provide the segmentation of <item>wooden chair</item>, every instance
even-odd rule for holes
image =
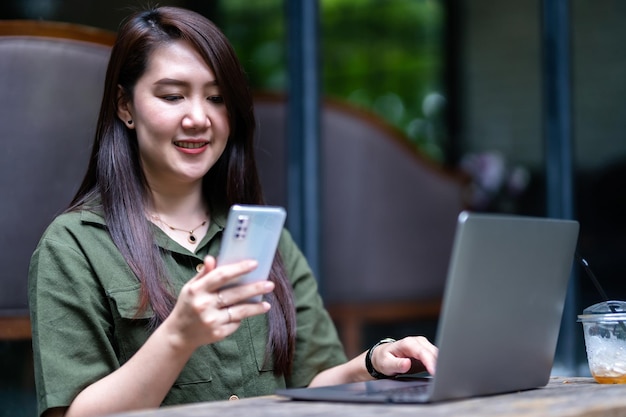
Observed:
[[[321,120],[321,275],[322,291],[329,311],[337,325],[347,353],[352,357],[364,349],[363,330],[367,323],[390,324],[407,320],[434,319],[438,317],[458,213],[465,208],[464,198],[467,179],[459,173],[450,172],[416,152],[405,136],[373,114],[327,100],[323,105]],[[255,101],[258,123],[257,153],[261,178],[268,203],[286,204],[285,99],[278,96],[259,94]]]
[[[0,20],[0,87],[3,97],[0,107],[0,137],[2,144],[0,155],[0,259],[0,340],[30,339],[31,334],[27,296],[27,276],[30,257],[42,233],[51,220],[66,207],[81,182],[88,159],[95,129],[108,58],[116,34],[103,30],[73,24],[39,21]]]

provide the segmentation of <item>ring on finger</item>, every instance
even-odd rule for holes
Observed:
[[[222,308],[223,307],[227,304],[225,302],[220,291],[218,291],[216,295],[218,302],[218,307]]]
[[[228,315],[228,322],[226,323],[231,323],[233,321],[231,312],[231,308],[230,306],[226,308],[226,311]]]

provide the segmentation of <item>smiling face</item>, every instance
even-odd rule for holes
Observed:
[[[185,41],[174,41],[158,47],[151,56],[145,72],[138,80],[133,90],[132,101],[119,103],[118,116],[130,129],[135,129],[143,170],[150,187],[178,187],[184,184],[198,184],[222,154],[226,146],[230,131],[227,111],[213,72],[196,51]]]

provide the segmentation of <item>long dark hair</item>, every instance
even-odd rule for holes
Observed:
[[[206,18],[194,12],[174,7],[160,7],[133,14],[122,25],[112,51],[107,70],[103,96],[94,143],[86,175],[68,210],[93,206],[99,199],[111,237],[141,284],[141,295],[138,313],[150,308],[155,312],[152,325],[157,325],[169,315],[177,299],[171,290],[159,247],[155,244],[151,226],[145,215],[149,191],[140,162],[135,131],[126,128],[117,115],[119,85],[127,96],[121,100],[131,100],[136,82],[145,71],[152,52],[162,44],[183,39],[195,48],[215,74],[228,112],[230,133],[225,151],[203,179],[203,196],[210,210],[225,210],[233,204],[264,204],[253,148],[255,121],[252,98],[245,74],[231,45],[219,29]],[[287,278],[279,255],[277,255],[269,277],[275,284],[275,291],[269,295],[272,308],[268,314],[269,332],[266,360],[273,356],[275,373],[290,375],[295,349],[295,310],[291,286]]]

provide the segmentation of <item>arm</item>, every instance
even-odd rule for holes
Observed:
[[[187,284],[183,288],[176,304],[171,314],[155,331],[144,345],[130,360],[117,370],[83,390],[72,403],[67,412],[66,417],[98,415],[141,408],[158,407],[165,397],[188,360],[197,347],[221,340],[234,332],[244,318],[267,312],[270,307],[267,302],[248,304],[232,305],[255,295],[269,293],[273,288],[273,283],[265,281],[223,290],[217,295],[219,288],[231,280],[254,269],[257,265],[255,261],[247,261],[215,269],[215,258],[206,257],[204,269]]]
[[[165,322],[154,333],[145,344],[129,361],[114,372],[84,389],[74,400],[64,414],[52,414],[50,415],[81,416],[92,416],[108,414],[113,412],[152,407],[157,407],[162,401],[193,351],[191,347],[176,343],[176,336],[170,336],[170,323]]]
[[[392,376],[409,373],[417,373],[425,370],[434,375],[435,371],[438,349],[422,336],[408,337],[392,343],[384,343],[373,349],[371,358],[374,369],[385,375]],[[310,386],[334,385],[344,383],[365,381],[373,379],[365,367],[366,351],[348,362],[322,371],[311,381]]]
[[[323,305],[315,279],[303,255],[289,234],[284,232],[280,248],[286,270],[292,282],[296,306],[298,325],[296,355],[293,375],[287,386],[293,387],[331,385],[343,383],[364,381],[373,379],[365,367],[365,352],[349,361],[347,361],[333,323]],[[380,345],[373,350],[372,357],[373,366],[377,371],[386,375],[393,375],[405,373],[415,373],[426,370],[434,374],[438,349],[423,337],[409,337],[399,341]]]
[[[233,305],[252,296],[270,292],[273,288],[273,282],[265,281],[227,289],[217,292],[224,284],[256,267],[256,262],[248,261],[216,268],[214,258],[206,257],[204,269],[185,285],[170,316],[159,326],[140,349],[126,363],[110,374],[88,386],[79,393],[68,408],[51,409],[46,416],[95,416],[136,409],[158,407],[169,391],[188,360],[197,347],[224,339],[238,328],[242,319],[267,312],[271,306],[265,302],[260,303]]]

